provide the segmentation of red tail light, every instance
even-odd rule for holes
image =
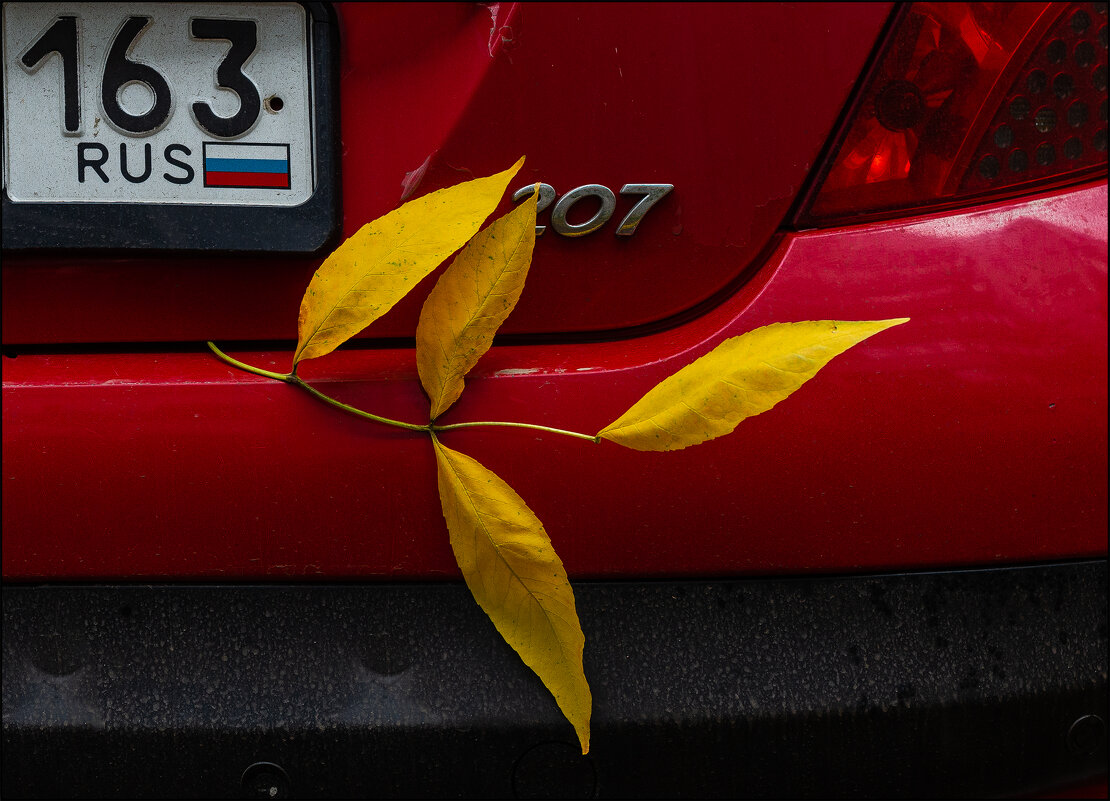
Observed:
[[[799,223],[806,226],[955,204],[989,195],[1025,191],[1030,187],[1075,180],[1107,166],[1107,3],[915,3],[902,11],[828,167]]]

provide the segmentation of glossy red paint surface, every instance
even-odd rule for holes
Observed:
[[[890,4],[643,4],[497,4],[496,21],[482,4],[337,4],[341,34],[341,109],[345,235],[397,206],[404,191],[421,192],[504,169],[524,153],[529,159],[513,188],[544,180],[563,193],[582,184],[673,183],[676,190],[647,215],[633,238],[618,238],[612,232],[636,199],[619,196],[615,216],[599,233],[567,240],[549,230],[539,241],[528,287],[505,333],[592,331],[644,324],[680,313],[720,289],[760,256],[818,157],[889,13]],[[320,259],[164,254],[133,257],[39,254],[4,257],[4,344],[294,339],[300,296]],[[369,337],[412,337],[420,307],[415,294],[367,332]]]
[[[720,306],[687,324],[651,336],[605,343],[496,347],[486,356],[444,422],[508,419],[596,432],[656,382],[724,339],[772,321],[912,317],[842,356],[789,400],[719,440],[675,453],[648,454],[533,432],[491,428],[453,432],[444,442],[478,459],[509,482],[541,518],[572,576],[632,577],[861,570],[999,563],[1105,554],[1107,527],[1107,184],[1103,182],[956,214],[788,235],[753,280]],[[437,498],[432,450],[422,435],[387,429],[342,414],[285,385],[232,370],[206,353],[32,356],[4,359],[4,578],[456,577]],[[303,368],[304,377],[342,399],[380,413],[418,422],[427,416],[411,350],[342,351]],[[267,369],[287,370],[290,353],[234,353]]]

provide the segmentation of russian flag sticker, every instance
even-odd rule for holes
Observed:
[[[289,144],[237,144],[214,142],[203,142],[204,187],[290,189]]]

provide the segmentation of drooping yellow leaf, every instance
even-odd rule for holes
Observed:
[[[438,417],[460,396],[464,385],[464,377],[491,345],[495,333],[515,306],[521,294],[531,261],[535,238],[535,221],[538,192],[534,192],[530,198],[477,234],[457,256],[441,277],[425,301],[416,332],[417,364],[421,382],[431,401],[431,419]]]
[[[676,450],[730,433],[742,419],[767,411],[815,375],[831,359],[881,330],[907,322],[908,318],[875,321],[814,321],[772,324],[728,340],[658,384],[622,416],[599,432],[599,436],[630,448],[645,451]]]
[[[508,184],[523,165],[523,157],[513,167],[501,173],[463,183],[422,196],[367,224],[344,242],[320,266],[307,287],[298,316],[298,342],[293,363],[327,354],[384,314],[449,255],[467,242],[497,205]]]
[[[475,460],[444,446],[436,440],[439,492],[452,548],[469,590],[500,633],[547,686],[578,735],[583,754],[588,752],[592,696],[583,671],[583,636],[567,574],[539,519],[507,484]]]

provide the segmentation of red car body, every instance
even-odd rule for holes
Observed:
[[[911,319],[839,357],[798,394],[724,438],[674,453],[650,454],[513,429],[473,429],[443,439],[507,479],[543,522],[573,581],[740,580],[994,568],[1105,559],[1107,551],[1107,184],[1105,166],[1066,182],[825,226],[804,221],[805,204],[896,13],[891,4],[797,5],[338,5],[343,237],[415,195],[528,160],[509,190],[544,181],[561,193],[584,184],[673,183],[631,238],[612,233],[633,200],[618,194],[616,216],[598,232],[572,239],[552,231],[548,208],[522,300],[444,421],[513,420],[593,433],[614,419],[658,381],[730,337],[776,321]],[[324,406],[297,389],[229,368],[203,346],[210,339],[239,360],[283,373],[290,365],[299,297],[323,255],[28,251],[5,253],[3,268],[3,577],[10,586],[67,583],[458,581],[437,496],[434,455],[423,435],[378,427]],[[346,403],[403,420],[423,422],[428,405],[417,378],[412,338],[426,289],[421,287],[345,349],[302,366],[301,376]],[[1059,782],[1092,776],[1078,767]]]

